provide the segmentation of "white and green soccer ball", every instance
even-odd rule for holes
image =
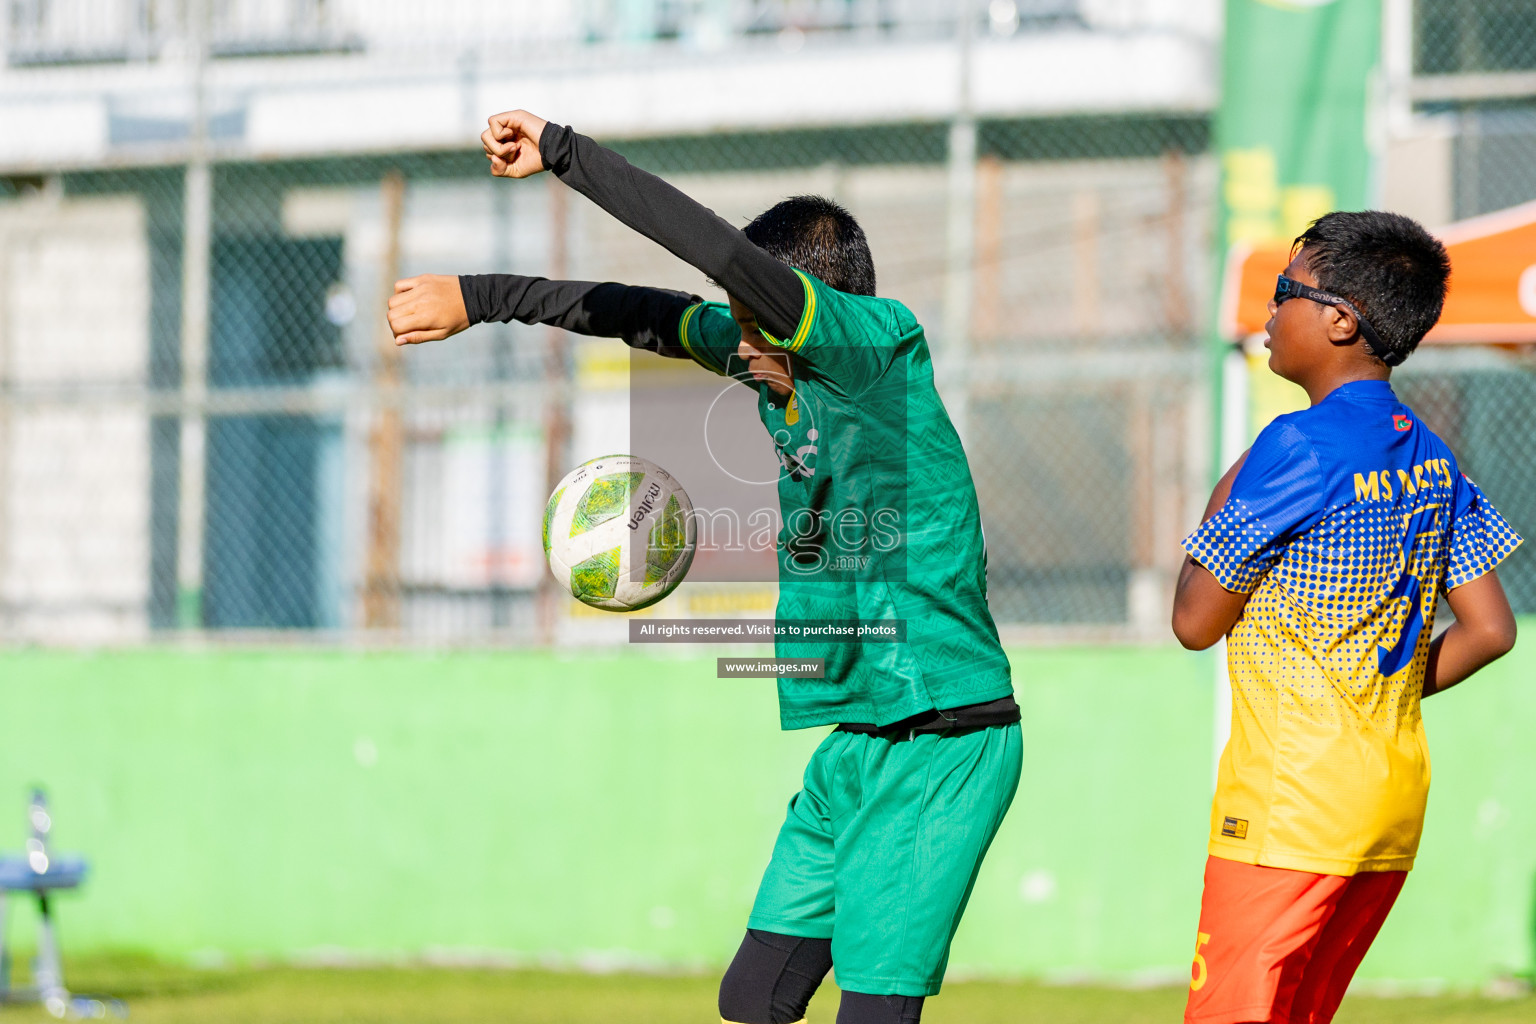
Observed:
[[[583,463],[561,480],[548,501],[543,522],[543,544],[552,573],[578,600],[593,607],[615,611],[630,611],[646,607],[666,597],[685,577],[695,554],[696,526],[690,499],[678,481],[665,470],[644,458],[631,455],[609,455]]]

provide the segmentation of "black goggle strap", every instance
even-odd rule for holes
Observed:
[[[1360,334],[1371,352],[1389,366],[1396,366],[1403,362],[1404,356],[1388,352],[1375,329],[1350,301],[1341,297],[1303,284],[1280,274],[1277,281],[1275,296],[1277,303],[1293,297],[1301,297],[1327,305],[1342,306],[1347,309],[1355,316]]]

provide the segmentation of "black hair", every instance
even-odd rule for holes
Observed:
[[[1411,353],[1440,317],[1451,269],[1445,247],[1414,220],[1400,214],[1379,211],[1335,212],[1317,219],[1294,242],[1293,251],[1300,250],[1320,289],[1348,299],[1376,330],[1384,350],[1373,353],[1389,365],[1398,365]]]
[[[875,268],[866,236],[854,217],[840,204],[821,196],[802,195],[783,200],[755,218],[743,230],[750,241],[779,260],[813,275],[832,288],[848,293],[873,296],[876,290]]]

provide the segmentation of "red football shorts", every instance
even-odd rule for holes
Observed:
[[[1360,873],[1345,877],[1251,865],[1210,856],[1206,864],[1199,928],[1185,1019],[1188,1024],[1326,1024],[1331,1021],[1355,972],[1397,898],[1406,878],[1406,871]]]

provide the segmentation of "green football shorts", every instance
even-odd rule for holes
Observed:
[[[815,751],[805,771],[802,790],[793,797],[748,921],[749,928],[802,937],[830,938],[836,982],[844,990],[880,995],[928,996],[939,992],[951,943],[984,856],[1014,798],[1021,772],[1021,728],[1018,723],[980,728],[955,735],[922,734],[900,740],[834,730]]]

